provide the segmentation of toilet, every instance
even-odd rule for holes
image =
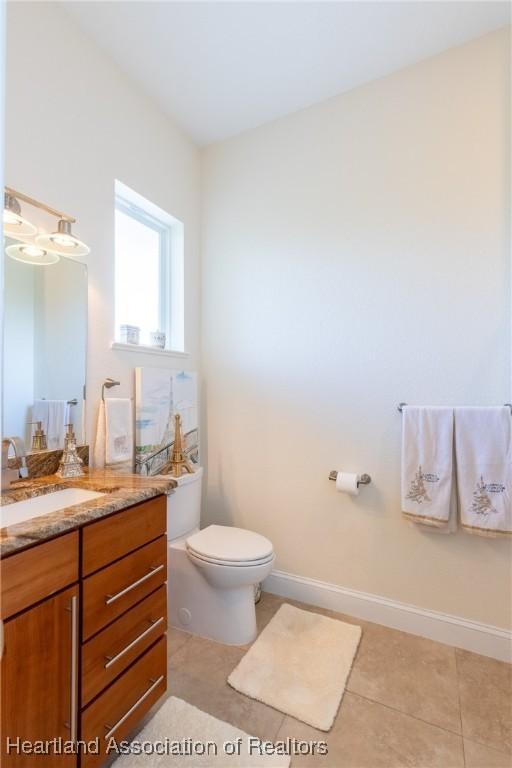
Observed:
[[[256,637],[255,586],[270,574],[275,558],[271,541],[260,534],[231,526],[213,525],[199,530],[203,468],[199,468],[193,473],[176,478],[177,488],[168,494],[167,505],[168,567],[168,601],[169,623],[178,628],[225,644],[242,645],[250,642]]]

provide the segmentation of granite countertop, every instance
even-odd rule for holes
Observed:
[[[116,474],[110,471],[90,470],[82,477],[64,479],[54,475],[19,481],[11,488],[0,495],[0,522],[2,506],[67,488],[79,488],[104,493],[104,496],[84,502],[5,527],[0,528],[0,558],[51,538],[62,533],[77,529],[86,524],[138,503],[165,493],[177,486],[176,481],[171,477],[149,477],[131,474]]]

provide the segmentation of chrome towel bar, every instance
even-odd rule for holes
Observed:
[[[397,407],[397,410],[401,413],[403,412],[403,408],[408,405],[406,402],[400,402]],[[504,406],[510,408],[512,414],[512,403],[504,403]]]

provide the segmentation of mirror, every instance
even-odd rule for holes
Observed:
[[[65,423],[73,423],[77,444],[85,443],[84,400],[86,372],[87,314],[87,267],[82,263],[64,257],[49,265],[35,265],[15,260],[5,254],[4,285],[4,307],[3,436],[22,436],[28,453],[32,451],[32,439],[36,427],[29,422],[43,420],[48,450],[63,449]],[[6,237],[4,248],[17,242]]]

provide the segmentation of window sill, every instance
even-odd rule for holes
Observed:
[[[148,354],[164,357],[185,358],[189,358],[189,353],[180,351],[176,351],[165,349],[159,349],[155,347],[144,345],[127,344],[118,342],[112,342],[111,349],[117,351],[123,351]]]

